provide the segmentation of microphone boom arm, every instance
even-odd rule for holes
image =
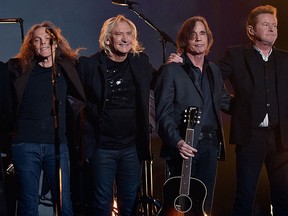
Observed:
[[[166,33],[162,31],[158,28],[146,17],[142,14],[135,10],[135,8],[131,5],[129,3],[128,8],[129,9],[135,13],[135,14],[139,16],[138,17],[142,19],[151,27],[158,32],[159,32],[164,41],[165,42],[169,42],[173,44],[175,47],[176,45],[176,44]]]
[[[136,10],[135,9],[132,5],[133,4],[128,4],[128,9],[135,13],[139,18],[143,19],[145,23],[146,23],[155,30],[161,35],[161,40],[163,51],[163,63],[165,63],[166,59],[166,58],[165,54],[166,50],[165,46],[167,42],[169,42],[173,44],[176,48],[176,44],[171,37],[166,34],[166,33],[162,31],[158,28],[146,17],[141,13],[140,13]]]
[[[21,18],[0,18],[0,24],[5,23],[19,23],[20,27],[21,35],[22,44],[24,41],[24,31],[23,24],[24,20]]]

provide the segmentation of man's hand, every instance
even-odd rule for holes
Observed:
[[[197,151],[198,150],[194,148],[187,144],[184,140],[180,140],[177,144],[177,146],[176,146],[179,150],[179,152],[183,159],[189,159],[190,157],[194,157],[194,156]]]
[[[173,63],[171,62],[178,63],[183,63],[183,59],[180,55],[175,53],[171,53],[167,60],[167,63]]]

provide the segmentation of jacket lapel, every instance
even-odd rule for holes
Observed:
[[[191,62],[186,62],[188,61],[186,56],[184,58],[185,60],[185,64],[182,65],[182,68],[185,70],[187,74],[190,78],[197,91],[203,100],[203,97],[200,85],[196,80],[191,64]]]
[[[271,55],[274,55],[275,63],[275,73],[276,83],[277,92],[281,92],[281,89],[279,87],[280,85],[278,84],[284,81],[282,80],[286,80],[283,78],[288,76],[287,75],[282,73],[287,73],[287,68],[285,63],[282,62],[286,62],[286,60],[282,58],[282,56],[280,52],[275,48],[273,48],[273,51]]]
[[[255,51],[252,45],[250,44],[246,46],[245,45],[244,53],[246,64],[248,65],[248,69],[247,72],[248,72],[252,82],[254,84],[255,71],[254,66],[255,68],[255,60],[254,62],[255,54],[254,56],[255,52]]]
[[[210,69],[207,70],[207,75],[210,86],[213,96],[214,97],[213,91],[214,93],[215,91],[214,92],[215,87],[215,81],[214,74],[217,74],[217,69],[214,64],[213,65],[210,61],[209,64]]]
[[[71,62],[65,61],[58,61],[58,63],[64,70],[67,76],[77,91],[79,95],[81,100],[86,101],[86,99],[84,91],[82,87],[82,85],[79,77],[75,67]],[[70,71],[72,72],[69,72]]]
[[[30,73],[23,73],[16,77],[13,84],[15,89],[17,105],[16,109],[16,113],[18,114],[20,107],[21,103],[25,88],[29,78]]]

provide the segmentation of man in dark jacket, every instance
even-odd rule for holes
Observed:
[[[142,52],[144,48],[138,43],[136,27],[131,21],[123,16],[119,15],[105,21],[101,31],[99,42],[101,51],[97,53],[89,58],[80,58],[78,67],[86,96],[87,96],[87,106],[84,113],[85,118],[84,127],[84,158],[88,161],[91,168],[92,176],[92,196],[91,207],[89,211],[89,215],[97,215],[106,216],[111,215],[112,210],[114,187],[114,180],[117,188],[117,200],[119,215],[128,216],[136,215],[137,194],[140,183],[141,171],[141,160],[149,158],[149,114],[148,109],[149,105],[150,85],[153,69],[150,63],[147,55]]]
[[[200,203],[192,199],[193,204],[190,212],[202,210],[203,206],[200,204],[205,202],[205,213],[209,215],[212,207],[217,168],[217,159],[224,159],[224,141],[222,131],[222,122],[220,114],[221,109],[228,111],[229,107],[230,97],[226,91],[219,68],[213,63],[208,61],[206,57],[213,42],[213,36],[211,31],[205,18],[196,16],[190,18],[184,22],[177,36],[177,51],[183,59],[183,64],[172,63],[163,65],[160,69],[160,75],[156,83],[155,90],[155,98],[157,129],[160,136],[164,142],[164,149],[168,150],[167,160],[170,170],[172,176],[184,176],[183,171],[186,164],[181,168],[183,161],[192,160],[191,176],[195,177],[204,183],[207,188],[207,197],[205,201],[205,192],[201,200],[201,194],[193,193],[193,185],[187,193],[191,197],[199,196]],[[192,106],[196,107],[199,112],[195,115],[194,138],[194,143],[188,143],[186,139],[186,125],[183,126],[183,121],[184,111]],[[179,181],[179,184],[163,190],[170,191],[176,191],[177,197],[181,186]],[[171,196],[166,198],[170,200],[174,200]],[[194,121],[190,123],[194,126]],[[165,215],[165,209],[162,215]]]
[[[72,50],[65,38],[61,34],[61,30],[55,26],[50,21],[35,25],[28,31],[20,51],[16,57],[11,59],[7,62],[8,70],[8,76],[6,76],[7,89],[5,89],[4,105],[1,111],[6,120],[5,125],[10,129],[9,134],[12,138],[12,159],[15,169],[15,174],[17,182],[17,196],[18,200],[17,211],[17,215],[38,215],[39,191],[40,178],[41,170],[43,170],[48,182],[51,192],[53,202],[57,207],[58,214],[69,216],[73,215],[73,211],[70,196],[69,158],[66,133],[71,128],[65,127],[68,120],[71,127],[71,121],[76,120],[78,114],[85,105],[85,95],[77,72],[75,66],[78,56],[77,51]],[[56,169],[57,160],[59,163],[59,179],[56,178]],[[52,84],[56,85],[56,91],[52,94]],[[59,151],[55,148],[59,143]],[[67,114],[67,110],[74,111]]]
[[[230,136],[230,143],[236,144],[236,165],[237,181],[236,196],[233,211],[233,216],[249,216],[253,215],[253,206],[257,185],[263,164],[265,164],[269,180],[272,207],[274,216],[288,216],[288,101],[288,53],[272,46],[277,38],[277,9],[271,6],[267,5],[257,7],[251,11],[247,20],[246,27],[247,34],[251,41],[249,45],[230,47],[224,58],[220,60],[219,65],[224,79],[229,79],[235,92],[235,100],[231,108],[232,114]]]

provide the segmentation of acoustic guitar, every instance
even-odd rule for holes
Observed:
[[[205,184],[200,180],[196,178],[190,177],[191,173],[192,162],[192,158],[187,159],[183,159],[181,176],[177,176],[169,178],[164,184],[163,189],[163,193],[164,201],[162,206],[159,212],[158,211],[158,216],[206,216],[204,209],[204,202],[206,198],[207,194],[207,190]],[[190,107],[184,111],[184,120],[187,124],[186,131],[185,142],[193,147],[194,137],[194,126],[199,123],[199,113],[198,108],[194,107]]]

